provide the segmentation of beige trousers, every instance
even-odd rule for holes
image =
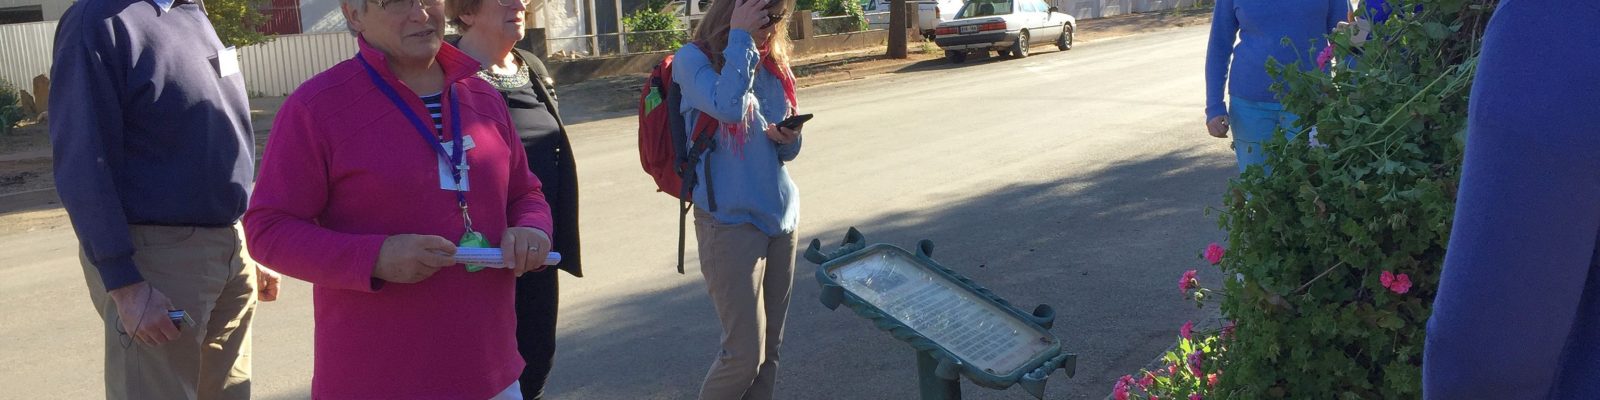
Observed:
[[[160,291],[173,302],[173,307],[187,311],[195,326],[183,326],[179,339],[156,347],[149,347],[122,333],[121,323],[114,300],[107,294],[98,271],[81,251],[80,256],[91,300],[104,321],[105,337],[105,383],[107,399],[248,399],[250,395],[250,327],[256,303],[257,283],[253,263],[243,262],[241,238],[234,227],[208,228],[134,225],[130,230],[135,249],[134,262],[150,287]]]
[[[703,211],[696,209],[695,221],[701,269],[722,328],[721,349],[702,386],[700,400],[771,399],[775,386],[785,318],[791,295],[797,241],[794,233],[771,238],[750,224],[721,224]]]

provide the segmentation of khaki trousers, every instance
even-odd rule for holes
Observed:
[[[791,295],[797,242],[795,233],[771,237],[749,224],[721,224],[703,211],[696,209],[695,220],[701,271],[722,327],[721,349],[702,386],[700,400],[732,400],[737,399],[766,400],[772,398],[779,366],[779,350],[782,340],[785,318]]]
[[[183,326],[179,339],[156,347],[145,346],[123,332],[116,305],[105,289],[98,271],[86,256],[79,252],[91,300],[105,323],[105,383],[107,399],[248,399],[250,395],[250,327],[256,303],[257,283],[253,263],[244,263],[239,233],[235,227],[211,228],[136,225],[129,228],[135,249],[134,262],[150,287],[160,291],[173,302],[173,307],[187,311],[194,326]]]

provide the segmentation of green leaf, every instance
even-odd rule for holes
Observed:
[[[1436,22],[1430,22],[1432,21],[1424,23],[1423,27],[1429,38],[1437,40],[1446,38],[1451,33],[1443,24]]]

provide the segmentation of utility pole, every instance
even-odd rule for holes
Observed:
[[[888,40],[888,57],[896,59],[906,59],[908,56],[907,41],[906,0],[892,0],[890,7],[890,18]]]

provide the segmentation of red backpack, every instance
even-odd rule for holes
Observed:
[[[702,155],[713,148],[717,121],[707,113],[700,112],[694,128],[692,145],[680,107],[682,99],[678,84],[674,83],[672,77],[673,56],[669,55],[654,67],[641,90],[638,113],[639,121],[638,135],[640,158],[643,169],[655,180],[657,189],[680,200],[680,214],[678,258],[677,272],[684,273],[683,265],[687,214],[693,208],[692,193],[698,180],[696,168]],[[707,190],[710,210],[715,211],[716,205],[709,184]],[[704,43],[696,42],[694,46],[711,58]]]

